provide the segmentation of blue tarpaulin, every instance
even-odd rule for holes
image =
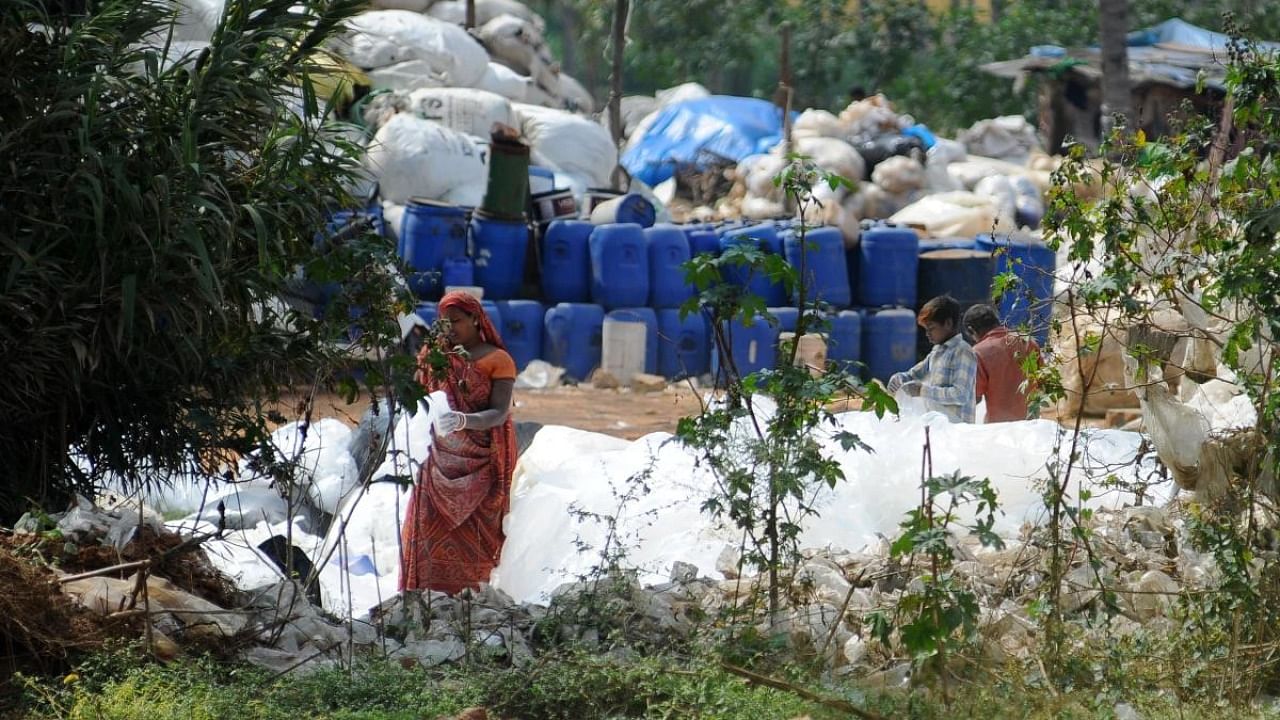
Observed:
[[[782,111],[770,101],[753,98],[729,96],[711,96],[672,104],[662,109],[639,138],[635,138],[621,158],[621,164],[634,177],[651,186],[657,185],[673,176],[678,165],[702,166],[711,156],[738,162],[750,155],[766,152],[782,140]]]
[[[1225,54],[1231,38],[1225,34],[1211,31],[1187,22],[1179,18],[1172,18],[1152,27],[1130,33],[1127,44],[1132,47],[1168,45],[1206,50]],[[1260,49],[1271,51],[1280,50],[1280,43],[1259,41],[1255,43]]]

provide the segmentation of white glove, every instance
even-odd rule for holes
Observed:
[[[454,411],[449,411],[442,414],[436,421],[434,427],[436,434],[440,436],[446,435],[465,428],[466,424],[466,418],[464,414]]]
[[[895,394],[899,388],[903,385],[904,378],[901,373],[896,373],[890,377],[886,385],[886,390],[891,394]]]
[[[922,382],[912,381],[910,382],[903,383],[901,390],[910,396],[917,397],[922,394]]]

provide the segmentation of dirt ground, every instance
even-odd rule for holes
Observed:
[[[627,439],[635,439],[656,432],[676,433],[676,422],[685,416],[698,414],[700,393],[686,383],[672,383],[660,392],[637,392],[627,388],[603,389],[585,384],[544,389],[515,389],[515,418],[519,421],[531,421],[545,425],[561,425]],[[352,406],[336,395],[322,395],[316,398],[316,418],[336,418],[354,427],[369,404],[369,398],[363,396]],[[1130,416],[1124,415],[1119,418],[1084,418],[1084,428],[1120,427]],[[295,396],[280,406],[280,413],[290,421],[302,414]],[[837,413],[857,408],[852,402],[839,402],[828,407]],[[1049,420],[1060,420],[1053,409],[1048,409],[1040,416]]]
[[[682,383],[674,383],[661,392],[638,392],[627,389],[599,389],[590,385],[568,386],[539,390],[516,390],[514,416],[518,421],[535,422],[545,425],[562,425],[605,434],[625,439],[635,439],[654,432],[675,432],[679,418],[699,413],[700,392]],[[367,407],[368,399],[363,397],[352,405],[335,395],[319,395],[316,400],[316,417],[335,417],[354,427]],[[283,416],[291,420],[299,416],[294,399],[281,408]],[[1088,427],[1108,427],[1117,425],[1102,418],[1085,418],[1084,425]],[[838,412],[856,409],[851,403],[838,403],[829,409]],[[1041,417],[1057,420],[1056,414],[1049,409]]]
[[[543,390],[516,390],[514,397],[514,416],[519,421],[529,421],[547,425],[563,425],[627,439],[635,439],[654,432],[674,432],[679,418],[699,412],[699,395],[686,385],[674,384],[659,392],[634,392],[628,389],[598,389],[589,385],[561,387]],[[348,404],[336,395],[325,394],[316,397],[315,417],[330,417],[339,419],[354,427],[368,406],[368,399],[363,397],[354,404]],[[283,404],[281,411],[284,417],[293,419],[298,416],[295,399]]]

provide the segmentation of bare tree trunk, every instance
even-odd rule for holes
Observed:
[[[623,80],[622,76],[625,45],[625,30],[629,8],[629,0],[616,0],[613,30],[611,89],[609,101],[609,111],[610,127],[615,145],[620,150],[623,132],[620,105],[623,88]],[[620,165],[613,171],[613,183],[615,188],[620,188],[622,174]]]
[[[1127,0],[1099,0],[1099,15],[1102,67],[1102,123],[1104,136],[1110,132],[1113,115],[1122,115],[1125,127],[1132,129],[1134,116],[1132,107],[1127,50],[1128,19]]]
[[[792,27],[790,22],[782,22],[781,30],[780,74],[777,101],[782,113],[783,137],[783,154],[786,158],[792,151],[792,126],[790,115],[792,100],[791,52],[791,35]],[[790,194],[784,194],[784,209],[790,214],[793,210],[793,200]]]
[[[465,7],[465,28],[469,30],[472,29],[476,26],[476,15],[475,0],[466,0]]]

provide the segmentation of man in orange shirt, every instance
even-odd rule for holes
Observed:
[[[977,371],[975,383],[975,401],[986,399],[986,423],[1026,420],[1028,416],[1026,377],[1021,366],[1024,359],[1039,352],[1039,347],[1032,338],[1025,338],[1011,332],[1001,324],[995,309],[991,305],[979,304],[968,309],[963,316],[963,325],[970,336],[975,340],[974,351],[977,357]]]

